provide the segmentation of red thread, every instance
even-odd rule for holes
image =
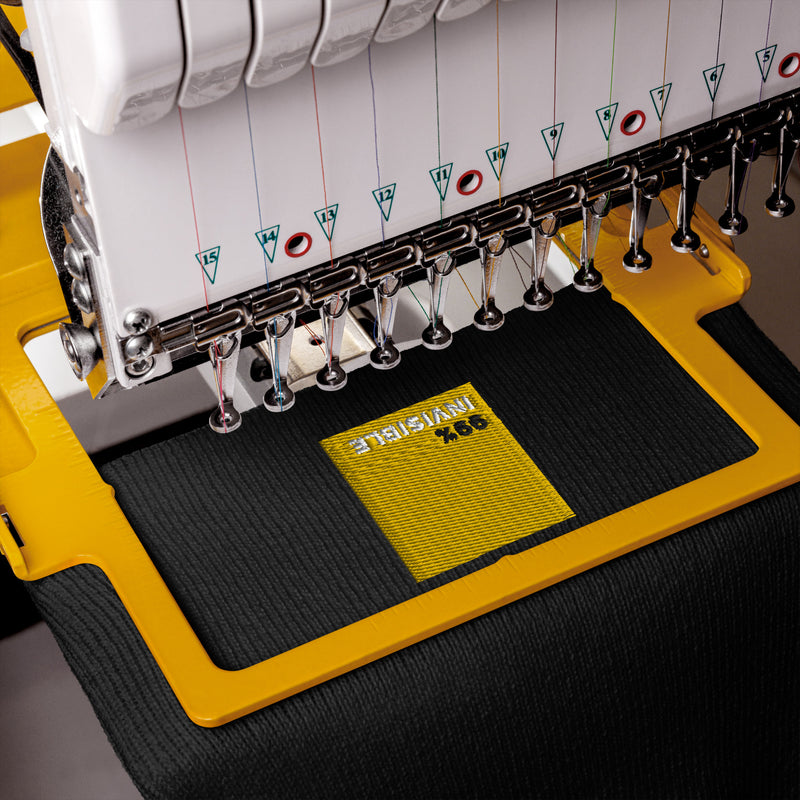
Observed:
[[[324,202],[327,213],[328,205],[324,165],[320,123],[318,105],[314,66],[312,64],[311,72],[315,111],[318,139],[320,161]],[[329,237],[329,245],[331,268],[333,268],[334,263],[332,247],[332,237]]]
[[[221,373],[220,350],[216,341],[211,345],[214,347],[215,357],[215,376],[218,390],[220,414],[224,433],[228,433],[224,403],[224,399],[221,381]]]
[[[199,256],[201,249],[198,224],[189,163],[188,151],[181,108],[179,106],[178,111],[184,151],[191,204],[197,243],[198,261],[200,266],[203,285],[204,301],[207,312],[209,307],[205,273]]]
[[[322,339],[314,333],[314,332],[301,318],[300,322],[310,334],[312,339],[312,342],[317,344],[323,354],[327,358],[325,351],[322,345]]]

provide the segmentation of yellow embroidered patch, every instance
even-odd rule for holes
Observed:
[[[573,512],[470,383],[323,440],[321,444],[386,535],[418,583],[480,555],[574,516]]]

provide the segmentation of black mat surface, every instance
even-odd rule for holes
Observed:
[[[31,585],[31,591],[91,699],[119,755],[146,798],[511,797],[788,797],[796,795],[798,759],[798,536],[800,532],[800,490],[792,487],[591,571],[217,730],[199,729],[185,717],[101,571],[91,567],[76,567]],[[545,426],[564,445],[535,459],[585,523],[628,497],[652,494],[667,482],[707,471],[750,445],[736,429],[712,436],[708,447],[697,442],[712,413],[699,393],[679,386],[634,330],[612,330],[601,298],[577,298],[560,303],[568,322],[559,324],[556,309],[519,329],[510,318],[480,379],[468,372],[482,340],[454,352],[452,372],[438,359],[432,386],[423,373],[428,354],[406,358],[404,377],[381,376],[381,391],[368,372],[348,390],[365,405],[354,411],[345,397],[324,398],[328,414],[317,419],[309,408],[307,437],[314,441],[363,420],[399,407],[470,379],[520,441],[533,421],[540,432],[546,392],[534,388],[550,364],[574,363],[576,375],[564,378],[569,401],[558,423]],[[253,612],[250,592],[263,578],[244,563],[244,577],[229,585],[193,587],[180,579],[181,600],[220,663],[252,660],[313,633],[316,615],[327,624],[415,589],[377,530],[352,545],[353,511],[342,526],[317,529],[340,538],[329,570],[343,601],[316,600],[304,582],[308,561],[285,560],[313,613],[275,612],[274,593]],[[800,419],[800,377],[737,308],[715,314],[713,333]],[[192,498],[204,519],[216,508],[205,471],[221,458],[223,440],[200,432],[179,440],[173,462],[198,483]],[[237,531],[224,526],[224,514],[195,531],[187,574],[217,568],[218,547],[237,545]],[[161,542],[148,542],[156,559],[188,551],[191,539],[173,510],[176,496],[148,512],[159,519]],[[252,457],[260,463],[292,451],[301,432],[289,428],[282,443],[269,417],[246,418],[248,436],[269,425]],[[516,339],[526,342],[534,387],[520,404],[511,397],[522,382],[497,360]],[[309,481],[304,504],[326,508],[341,495]],[[165,466],[164,445],[144,451],[140,482],[152,481],[152,468]],[[255,515],[246,522],[264,538],[285,536],[278,522]],[[113,483],[116,469],[137,472],[123,458],[101,468]],[[202,464],[184,448],[197,435],[205,447]],[[582,455],[561,463],[556,454],[580,446]],[[268,489],[264,482],[246,487],[244,498]],[[308,478],[308,464],[296,456],[299,478]],[[304,541],[299,550],[314,559],[318,549]],[[606,429],[605,444],[596,443],[598,419]],[[677,406],[682,438],[668,417]],[[648,413],[635,429],[631,422],[644,408]],[[250,627],[236,622],[237,613],[245,613]],[[352,573],[349,558],[359,559],[360,570]],[[369,518],[354,517],[368,531]]]

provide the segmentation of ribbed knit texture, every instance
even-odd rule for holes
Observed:
[[[357,370],[342,393],[303,392],[290,412],[279,416],[258,409],[244,415],[243,428],[228,437],[214,434],[206,426],[104,463],[99,469],[215,662],[231,670],[247,666],[390,606],[493,561],[505,553],[517,552],[751,455],[755,446],[606,291],[589,297],[571,289],[560,293],[552,313],[538,314],[517,310],[498,333],[488,334],[471,329],[459,333],[447,353],[411,350],[391,376],[373,369]],[[320,445],[323,439],[470,381],[577,516],[418,584]]]
[[[790,797],[796,792],[798,727],[797,577],[800,491],[793,487],[554,586],[531,597],[218,729],[197,728],[184,715],[103,574],[93,567],[77,567],[33,584],[30,589],[93,703],[115,749],[146,798],[619,797]],[[357,373],[344,394],[321,398],[304,392],[292,413],[279,420],[260,412],[247,415],[241,434],[222,439],[200,430],[107,463],[101,469],[215,659],[223,665],[246,664],[409,595],[417,586],[320,451],[314,456],[307,443],[471,379],[525,449],[536,446],[536,461],[584,523],[742,457],[752,446],[607,297],[585,298],[567,290],[548,314],[513,313],[498,335],[460,332],[451,354],[408,353],[393,376]],[[773,379],[788,411],[800,420],[800,377],[736,308],[715,315],[714,334],[744,359],[768,390]],[[293,490],[281,494],[266,478],[275,464]],[[230,449],[238,453],[247,469],[223,469]],[[472,563],[423,584],[422,590],[480,564]],[[181,500],[179,482],[162,483],[171,471],[182,478],[189,500]],[[529,377],[512,363],[530,356]],[[236,568],[218,563],[226,552]],[[510,548],[534,545],[533,536]]]

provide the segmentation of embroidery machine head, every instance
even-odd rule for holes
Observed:
[[[406,346],[446,349],[458,327],[471,323],[485,332],[498,329],[510,304],[542,311],[553,304],[553,291],[569,283],[587,293],[603,286],[594,258],[601,223],[614,205],[634,204],[625,269],[641,273],[653,265],[643,243],[650,204],[665,186],[681,185],[673,248],[689,254],[702,246],[690,224],[699,186],[713,168],[729,167],[730,183],[719,227],[733,237],[748,228],[740,207],[749,164],[766,148],[777,148],[775,175],[765,209],[778,218],[795,210],[783,187],[799,145],[800,57],[786,32],[800,30],[800,6],[791,0],[771,2],[769,16],[753,3],[719,9],[685,0],[612,3],[442,0],[230,0],[220,16],[217,4],[199,0],[26,1],[25,7],[53,143],[42,182],[44,230],[71,317],[61,325],[61,342],[73,369],[97,397],[135,387],[206,361],[213,367],[216,405],[209,424],[217,432],[232,432],[242,423],[233,393],[240,378],[270,411],[289,411],[299,389],[312,382],[325,391],[342,390],[353,367],[396,368]],[[581,249],[570,264],[558,229],[582,221]],[[520,289],[508,263],[530,270]],[[691,12],[693,22],[675,34],[675,22]],[[642,53],[659,54],[642,64]]]

